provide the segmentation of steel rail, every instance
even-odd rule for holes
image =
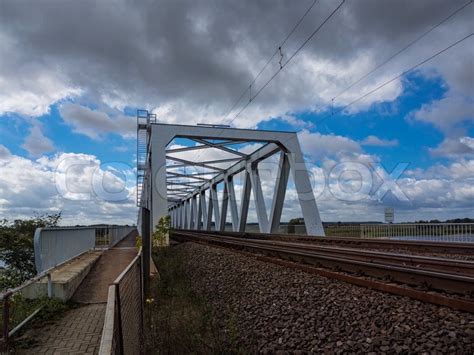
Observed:
[[[375,239],[352,237],[321,237],[296,234],[292,235],[286,234],[274,234],[251,232],[239,232],[225,231],[226,232],[213,231],[179,230],[181,231],[210,234],[216,236],[229,236],[247,239],[269,240],[295,242],[316,244],[342,245],[346,246],[376,249],[404,249],[412,251],[445,254],[451,254],[474,255],[474,243],[441,242],[423,241],[413,241],[381,239]]]
[[[334,248],[316,250],[309,248],[305,245],[286,245],[280,242],[263,243],[259,241],[246,240],[232,237],[217,236],[210,234],[174,231],[172,237],[179,240],[193,240],[236,249],[244,250],[315,266],[328,268],[351,273],[367,275],[372,277],[381,278],[413,286],[429,288],[440,291],[465,295],[474,295],[474,277],[443,271],[436,271],[427,267],[415,267],[394,262],[382,262],[382,258],[373,261],[370,256],[364,259],[362,253],[356,258],[353,253],[347,254]],[[436,261],[432,260],[431,265]]]
[[[352,248],[332,247],[306,244],[287,242],[276,242],[278,245],[287,247],[297,251],[300,250],[309,250],[325,254],[331,253],[331,256],[348,257],[361,261],[375,262],[393,265],[412,266],[410,267],[421,268],[432,271],[449,272],[456,274],[468,276],[474,276],[474,262],[470,261],[452,259],[428,256],[413,255],[365,250],[361,250]],[[270,240],[250,240],[246,239],[246,241],[257,245],[262,244],[272,245],[276,241]]]

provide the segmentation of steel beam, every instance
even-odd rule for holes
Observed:
[[[270,225],[269,233],[277,233],[279,230],[280,223],[284,202],[288,181],[290,168],[288,158],[286,152],[281,152],[280,156],[279,167],[276,180],[273,197],[269,223]]]
[[[261,182],[260,178],[257,164],[249,164],[247,168],[249,172],[252,189],[259,228],[261,233],[269,233],[268,223],[268,219],[267,214],[263,192],[261,186]]]
[[[202,228],[202,217],[203,215],[202,194],[200,191],[199,196],[197,214],[197,223],[196,228],[197,230],[201,230]]]
[[[141,199],[144,205],[149,206],[152,216],[152,227],[156,226],[160,218],[168,213],[168,208],[173,208],[178,206],[176,214],[180,215],[181,225],[182,229],[191,226],[191,220],[194,228],[199,228],[200,220],[197,207],[192,206],[198,194],[209,189],[209,203],[204,207],[205,197],[201,203],[201,212],[203,219],[203,227],[211,228],[209,221],[214,216],[217,231],[225,227],[226,204],[230,204],[233,229],[244,230],[248,211],[248,197],[242,200],[239,215],[236,208],[233,187],[229,182],[235,174],[245,171],[243,197],[247,197],[253,191],[260,230],[264,232],[274,231],[279,223],[281,216],[288,174],[292,174],[308,234],[313,235],[325,235],[297,136],[294,132],[263,131],[213,127],[173,125],[151,123],[147,127],[149,146]],[[188,160],[174,157],[168,154],[178,151],[172,149],[167,153],[166,147],[174,138],[186,138],[211,147],[239,156],[240,160],[226,169],[221,169],[204,162],[192,162]],[[275,187],[270,216],[267,215],[263,193],[257,166],[259,162],[278,152],[285,152],[287,161],[282,162],[278,172],[278,180]],[[167,154],[170,160],[218,171],[189,174],[176,171],[166,171]],[[202,184],[191,191],[192,187],[167,192],[167,181],[175,181],[178,177]],[[245,142],[253,142],[264,143],[262,147],[250,154],[241,153],[225,146]],[[224,181],[224,193],[227,197],[221,211],[217,197],[216,185]],[[174,202],[168,207],[169,197],[187,201],[179,207],[179,202]],[[190,151],[194,149],[205,149],[198,147],[181,147],[179,151]],[[207,216],[203,215],[207,206]],[[210,140],[220,140],[214,143]]]
[[[229,141],[217,143],[209,142],[204,140],[194,139],[193,138],[194,141],[203,143],[202,145],[185,147],[168,149],[166,151],[167,154],[177,153],[181,152],[197,150],[203,149],[216,148],[232,145],[245,143],[245,141]],[[246,156],[246,154],[230,149],[230,151],[229,152],[237,155]]]
[[[205,221],[205,225],[204,229],[207,230],[211,230],[212,219],[213,209],[213,201],[211,193],[209,192],[208,208],[207,217]]]
[[[232,175],[225,180],[226,182],[228,193],[228,197],[229,201],[231,218],[232,222],[232,227],[233,231],[238,231],[239,227],[239,218],[237,209],[237,205],[234,186],[234,180]]]
[[[243,186],[241,200],[239,226],[238,228],[239,232],[245,232],[245,229],[247,221],[248,213],[250,198],[251,188],[250,173],[246,170],[244,173]]]
[[[193,139],[194,141],[202,143],[210,147],[222,150],[232,154],[238,155],[242,157],[247,157],[248,155],[243,153],[226,147],[225,145],[229,145],[229,142],[225,142],[228,144],[217,143],[213,143],[203,139]],[[241,141],[239,142],[233,142],[233,144],[246,143]]]
[[[305,224],[307,235],[325,236],[324,230],[317,206],[306,166],[297,137],[295,136],[292,141],[285,143],[291,146],[291,153],[288,153],[288,157],[295,187],[297,192]]]
[[[253,153],[247,160],[243,160],[233,165],[226,170],[225,173],[220,173],[211,179],[202,179],[206,181],[201,187],[201,189],[208,189],[212,185],[217,184],[223,181],[226,176],[232,176],[246,169],[248,164],[255,164],[261,161],[270,157],[280,151],[280,149],[277,145],[273,144],[269,144],[262,147]]]
[[[191,220],[190,229],[197,229],[197,202],[196,197],[197,197],[196,195],[192,197],[191,202]]]
[[[166,155],[166,159],[182,163],[181,165],[174,165],[169,167],[177,168],[189,166],[198,166],[213,170],[220,171],[224,171],[224,169],[211,166],[203,162],[194,162],[179,158],[171,157]]]
[[[210,194],[210,201],[212,201],[212,205],[214,214],[215,226],[215,230],[218,231],[220,230],[220,210],[218,198],[217,189],[217,184],[212,186],[211,185]]]
[[[220,232],[225,230],[226,221],[227,217],[228,197],[228,187],[227,183],[225,183],[223,188],[222,195],[222,200],[220,214],[221,220],[220,218],[219,228]]]

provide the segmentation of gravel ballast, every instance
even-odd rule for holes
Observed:
[[[474,354],[474,315],[364,288],[319,276],[261,261],[255,258],[228,250],[194,243],[185,243],[174,247],[185,254],[186,268],[192,288],[206,299],[213,309],[216,317],[229,342],[246,352],[347,353],[445,353]]]

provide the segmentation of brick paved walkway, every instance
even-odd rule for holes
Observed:
[[[105,313],[106,304],[94,304],[92,305],[87,305],[67,311],[64,317],[60,320],[44,327],[39,330],[34,338],[39,343],[32,348],[20,351],[21,354],[97,354],[99,349],[100,341]]]
[[[126,238],[111,249],[104,252],[101,257],[96,263],[88,275],[78,288],[72,299],[74,302],[87,304],[94,303],[105,303],[107,299],[109,283],[110,285],[130,263],[137,254],[137,250],[135,246],[135,234]]]
[[[108,287],[133,259],[136,255],[135,241],[136,233],[126,238],[115,247],[104,252],[91,271],[81,284],[73,297],[73,301],[84,304],[79,307],[68,311],[62,319],[37,330],[30,336],[36,342],[35,346],[29,349],[19,351],[20,354],[97,354],[99,349],[105,314]]]

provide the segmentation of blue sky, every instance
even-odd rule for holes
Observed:
[[[403,94],[393,101],[373,104],[368,110],[354,114],[344,112],[332,114],[332,109],[319,113],[313,112],[300,112],[293,115],[298,119],[307,124],[309,131],[328,135],[333,134],[349,137],[356,141],[362,141],[368,136],[373,135],[385,140],[397,140],[398,144],[392,147],[369,146],[365,148],[366,153],[379,155],[387,166],[392,166],[399,162],[408,162],[411,168],[427,168],[436,163],[444,163],[447,159],[430,156],[428,149],[437,147],[443,141],[443,134],[432,125],[410,119],[410,114],[435,100],[441,99],[447,90],[442,78],[425,78],[419,72],[406,76],[403,80]],[[55,149],[46,155],[53,155],[59,152],[81,153],[94,155],[102,161],[120,161],[134,166],[134,156],[136,149],[135,137],[126,138],[114,133],[107,133],[99,139],[94,139],[86,135],[75,133],[60,115],[58,108],[62,103],[52,104],[49,113],[32,119],[13,114],[3,114],[0,121],[0,132],[2,132],[2,144],[14,154],[27,158],[32,156],[22,145],[25,138],[29,133],[33,121],[42,122],[44,136],[53,141]],[[279,118],[258,123],[257,129],[298,131],[298,127]],[[136,109],[127,107],[124,111],[131,121],[136,121]],[[185,140],[180,144],[186,144]]]
[[[389,102],[375,103],[367,110],[354,114],[342,112],[333,114],[332,108],[321,113],[303,112],[294,116],[314,127],[309,130],[326,134],[333,134],[345,136],[357,141],[363,141],[367,136],[374,135],[384,140],[397,140],[398,144],[392,147],[383,147],[371,146],[364,148],[368,153],[379,155],[387,166],[392,166],[399,162],[409,162],[412,168],[426,168],[445,159],[432,157],[428,152],[428,148],[434,148],[442,142],[443,134],[433,126],[422,122],[410,120],[410,113],[420,109],[423,104],[428,104],[443,97],[447,90],[441,78],[424,78],[420,73],[408,74],[403,79],[403,93],[396,100]],[[289,123],[276,119],[261,124],[257,127],[263,129],[288,130],[296,129]]]
[[[395,207],[396,221],[474,217],[474,49],[472,36],[434,59],[398,78],[406,70],[473,32],[473,5],[464,6],[464,1],[403,1],[403,7],[390,1],[368,1],[362,3],[348,1],[294,59],[236,119],[231,119],[248,101],[245,95],[229,113],[229,108],[254,78],[305,9],[304,1],[298,7],[283,1],[269,11],[252,1],[229,4],[209,1],[201,4],[162,2],[159,10],[146,4],[134,6],[118,1],[113,7],[98,3],[92,12],[79,3],[25,5],[14,1],[4,1],[0,7],[0,170],[0,216],[9,219],[62,210],[65,224],[108,222],[113,223],[133,223],[136,218],[134,173],[136,142],[135,137],[136,109],[146,109],[156,114],[159,121],[172,124],[229,123],[234,127],[297,131],[313,180],[314,190],[323,220],[344,221],[383,220],[383,207]],[[331,174],[338,165],[351,163],[370,171],[372,179],[369,198],[355,201],[337,198],[331,189]],[[282,47],[283,60],[289,57],[334,7],[333,1],[321,0]],[[403,175],[394,177],[406,201],[392,195],[382,199],[372,198],[378,188],[400,164],[404,164]],[[279,67],[277,55],[252,85],[252,93],[257,92]],[[284,220],[300,216],[290,183]],[[103,199],[107,187],[113,191],[124,190],[124,198],[118,202]],[[345,105],[393,78],[393,82],[342,111]],[[358,184],[357,177],[349,175],[344,177],[348,192]],[[424,33],[423,37],[404,50],[399,50]],[[440,25],[434,26],[458,9],[456,13]],[[264,182],[264,189],[271,190],[271,182]]]

